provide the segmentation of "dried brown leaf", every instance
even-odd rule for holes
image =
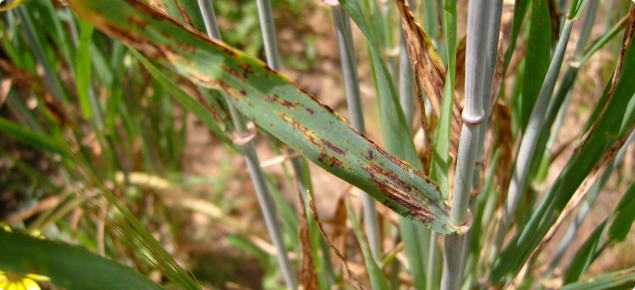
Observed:
[[[465,72],[466,50],[466,37],[463,37],[459,43],[457,47],[456,54],[456,58],[455,81],[455,92],[461,96],[464,94],[465,80]]]
[[[324,230],[321,223],[316,211],[315,206],[310,194],[307,195],[310,209],[313,217],[317,224],[318,228],[324,237],[326,242],[331,248],[337,256],[340,259],[345,277],[349,280],[354,287],[359,290],[365,290],[366,288],[361,284],[356,276],[352,271],[346,262],[345,258],[333,244]]]
[[[2,81],[0,84],[0,107],[1,109],[11,88],[12,83],[12,79],[8,78],[3,80]]]
[[[446,77],[446,72],[443,64],[429,38],[420,25],[416,23],[414,16],[408,3],[404,0],[396,0],[399,7],[401,17],[401,21],[406,40],[412,68],[415,72],[416,82],[421,85],[432,105],[434,114],[439,118]],[[457,96],[455,94],[453,105],[450,148],[450,154],[455,156],[458,149],[458,144],[462,122],[461,114],[462,110]],[[423,97],[421,93],[417,93],[417,97],[421,105],[423,102]]]
[[[513,144],[512,133],[511,109],[501,101],[499,101],[496,107],[495,112],[496,123],[498,126],[497,138],[498,142],[498,147],[500,151],[500,156],[495,171],[495,177],[500,191],[499,206],[502,206],[502,202],[506,199],[509,183],[511,179],[512,169]]]
[[[301,253],[300,260],[300,272],[299,270],[301,284],[304,290],[317,290],[317,278],[315,270],[314,259],[310,240],[309,226],[306,214],[305,206],[300,191],[297,189],[297,195],[298,205],[297,203],[299,224],[298,231],[298,236],[300,243],[300,249]],[[306,194],[310,196],[309,192]]]
[[[496,63],[494,73],[492,93],[489,107],[488,116],[490,116],[493,112],[494,107],[498,100],[504,77],[504,62],[503,39],[503,34],[504,33],[500,32],[498,46],[498,51]]]
[[[12,63],[4,59],[0,59],[0,70],[6,79],[12,79],[12,85],[32,93],[42,99],[47,110],[59,125],[68,125],[72,127],[76,126],[70,117],[67,109],[41,87],[39,85],[41,82],[34,76],[31,73],[16,66]]]

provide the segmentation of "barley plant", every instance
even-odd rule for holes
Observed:
[[[189,0],[3,0],[1,4],[0,111],[0,289],[248,289],[494,289],[632,289],[635,285],[634,251],[635,189],[628,146],[635,135],[635,4],[625,0],[381,0],[276,0],[235,1]],[[292,38],[280,36],[289,30],[320,29],[334,41],[330,49],[337,58],[337,86],[321,93],[342,95],[344,118],[282,73],[287,67],[310,71],[323,61],[314,52],[320,43],[299,31]],[[241,156],[238,163],[214,164],[215,173],[187,174],[184,155],[200,158],[206,154]],[[211,131],[214,143],[192,154],[188,139]],[[338,189],[342,194],[327,191],[321,175],[351,184]],[[232,260],[214,259],[208,252],[242,252],[248,258]],[[231,194],[225,181],[246,174],[238,193]],[[334,209],[333,217],[320,219],[319,203]],[[590,271],[608,255],[611,267]],[[330,15],[312,24],[305,15]],[[300,54],[287,53],[293,45],[301,45]],[[258,202],[243,202],[254,193]]]

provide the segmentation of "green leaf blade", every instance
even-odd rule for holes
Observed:
[[[0,248],[4,249],[0,259],[0,269],[23,274],[36,274],[49,277],[55,284],[70,290],[79,289],[85,290],[100,289],[108,290],[113,289],[164,289],[139,273],[128,267],[101,257],[78,247],[54,241],[38,239],[19,233],[7,232],[0,229]]]
[[[74,0],[69,2],[72,8],[99,29],[113,37],[118,38],[166,66],[205,87],[221,89],[230,96],[233,104],[244,114],[258,125],[328,171],[367,192],[376,199],[406,218],[442,233],[452,233],[460,230],[449,222],[448,209],[441,197],[435,184],[413,166],[389,154],[352,128],[328,107],[324,106],[284,76],[272,70],[259,61],[232,49],[221,43],[212,41],[175,23],[147,6],[135,1],[118,1],[100,0],[94,1]]]

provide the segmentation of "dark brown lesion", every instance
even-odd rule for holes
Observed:
[[[192,28],[195,28],[191,19],[185,10],[179,2],[180,1],[174,1],[174,2],[178,9],[185,22]]]
[[[248,79],[250,74],[253,74],[253,69],[251,65],[247,63],[242,63],[238,65],[243,69],[243,76],[244,80],[246,80]]]
[[[322,150],[318,159],[321,163],[329,165],[331,167],[339,167],[345,169],[345,167],[342,161],[338,159],[333,156],[327,154]]]
[[[287,100],[282,99],[276,94],[272,94],[274,95],[264,95],[263,98],[268,102],[273,103],[275,102],[280,104],[288,109],[298,111],[297,107],[294,104]]]
[[[136,17],[137,16],[129,16],[127,19],[130,23],[135,25],[144,30],[147,28],[148,23],[145,21]]]
[[[176,45],[180,48],[189,53],[193,53],[192,54],[196,53],[196,47],[195,47],[192,45],[184,43],[178,42],[176,42]]]
[[[320,138],[320,141],[331,150],[338,154],[343,156],[346,155],[346,151],[345,151],[334,145],[330,142],[329,141],[322,138]]]
[[[222,65],[220,65],[220,68],[225,71],[237,78],[244,82],[246,81],[246,80],[241,73],[240,73],[235,69],[231,67],[227,67]]]

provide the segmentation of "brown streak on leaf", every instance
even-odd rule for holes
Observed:
[[[326,242],[331,248],[340,260],[343,268],[344,275],[351,283],[357,290],[363,290],[367,289],[359,282],[359,280],[351,270],[345,260],[345,257],[341,254],[328,237],[324,229],[323,228],[314,205],[312,198],[310,194],[307,195],[310,209],[313,217],[317,224],[318,228],[324,237]]]
[[[178,0],[174,0],[174,2],[178,9],[185,22],[191,27],[194,29],[196,29],[193,24],[189,16],[186,12],[184,8],[180,4]]]
[[[557,42],[559,38],[560,28],[560,18],[561,14],[555,4],[553,0],[547,0],[549,10],[551,26],[551,38],[553,42]]]

